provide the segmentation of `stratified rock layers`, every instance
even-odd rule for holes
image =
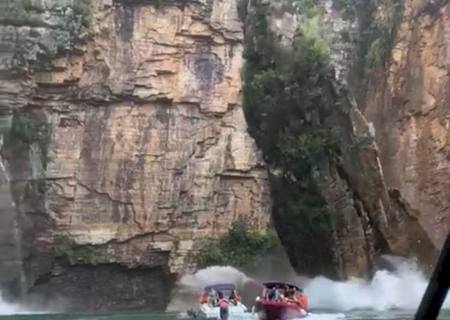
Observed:
[[[255,230],[265,230],[270,220],[271,202],[267,171],[253,140],[248,134],[241,104],[241,71],[243,64],[243,29],[237,13],[237,0],[32,0],[0,2],[0,243],[0,284],[10,297],[32,297],[45,305],[49,300],[71,309],[93,310],[165,308],[173,276],[189,267],[189,251],[198,247],[202,240],[225,233],[232,221],[244,220]],[[316,181],[334,224],[330,233],[322,237],[308,236],[279,208],[275,223],[294,227],[292,242],[282,238],[296,271],[342,278],[354,275],[367,275],[382,252],[418,257],[430,263],[449,228],[449,63],[449,1],[405,0],[405,8],[388,65],[390,72],[371,72],[363,116],[347,88],[364,80],[354,69],[362,66],[355,56],[363,27],[345,17],[334,1],[318,1],[320,18],[311,19],[312,26],[322,25],[334,75],[330,85],[330,115],[323,120],[324,127],[340,129],[339,155],[332,161],[317,163]],[[305,18],[285,11],[290,6],[278,5],[271,13],[270,25],[288,47]]]
[[[353,77],[359,76],[358,82],[364,83],[365,71],[372,67],[365,64],[375,51],[381,58],[377,44],[390,42],[384,31],[370,46],[368,57],[362,57],[369,42],[366,34],[383,22],[383,16],[397,16],[375,0],[367,6],[356,8],[349,3],[327,0],[297,4],[298,6],[254,0],[249,4],[246,39],[249,65],[247,69],[245,104],[251,130],[265,154],[271,175],[274,208],[273,213],[274,224],[294,268],[298,273],[313,276],[320,274],[336,279],[346,279],[352,276],[370,276],[376,269],[378,257],[384,253],[418,258],[425,266],[433,263],[436,256],[436,249],[399,191],[386,184],[372,125],[365,118],[351,92],[359,92]],[[291,25],[298,22],[298,36],[293,38]],[[396,25],[387,23],[378,28],[383,30]],[[270,136],[281,138],[275,141]]]
[[[8,134],[2,154],[9,170],[16,210],[4,211],[18,222],[22,241],[17,245],[25,274],[15,274],[15,287],[25,283],[23,290],[50,297],[66,294],[68,307],[93,309],[164,308],[167,300],[144,298],[150,291],[161,292],[177,272],[186,268],[186,254],[203,239],[225,233],[232,221],[244,220],[254,229],[265,230],[269,222],[271,206],[266,171],[253,140],[248,134],[241,106],[242,29],[234,0],[219,0],[206,2],[110,1],[92,1],[89,13],[89,32],[80,39],[74,39],[72,47],[57,51],[44,62],[37,56],[27,56],[19,72],[4,53],[0,98],[4,117],[17,135]],[[12,57],[18,55],[17,42],[29,44],[30,49],[43,47],[64,26],[48,18],[76,10],[55,1],[45,1],[40,8],[28,8],[39,24],[12,25],[5,19],[0,34]],[[115,292],[108,299],[94,288]],[[31,127],[36,134],[24,134]],[[24,153],[15,146],[23,144]]]
[[[417,217],[436,247],[440,248],[450,228],[450,101],[450,20],[450,4],[446,1],[418,1],[406,0],[402,23],[398,29],[396,38],[387,69],[386,75],[374,74],[370,80],[367,102],[365,112],[369,120],[374,122],[386,183],[389,187],[399,190],[404,199],[410,213]]]

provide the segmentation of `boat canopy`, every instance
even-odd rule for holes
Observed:
[[[262,284],[264,285],[263,286],[268,289],[274,289],[272,288],[279,289],[285,289],[286,287],[290,289],[295,289],[296,291],[300,291],[300,288],[297,286],[289,283],[279,282],[266,282]]]
[[[230,295],[233,290],[235,290],[235,285],[233,284],[214,284],[216,285],[211,285],[204,288],[204,291],[207,293],[211,291],[211,290],[215,290],[215,291],[224,293],[224,295]]]

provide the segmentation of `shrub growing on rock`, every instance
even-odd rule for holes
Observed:
[[[275,247],[277,243],[277,236],[272,232],[264,233],[250,230],[246,224],[242,222],[236,222],[232,224],[229,233],[217,240],[210,240],[193,255],[193,262],[200,268],[216,265],[229,265],[237,267],[247,267],[253,265],[259,261],[259,259],[271,249]]]

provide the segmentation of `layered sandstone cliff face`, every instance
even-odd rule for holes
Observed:
[[[380,148],[381,160],[387,185],[400,191],[411,214],[417,217],[436,247],[440,248],[450,228],[450,108],[450,23],[450,4],[446,1],[421,1],[406,0],[403,17],[398,29],[393,48],[384,73],[376,73],[371,75],[365,112],[369,120],[373,122],[377,133],[377,142]]]
[[[263,151],[271,173],[274,208],[273,213],[274,224],[293,266],[298,273],[312,275],[323,274],[336,279],[345,279],[351,276],[369,276],[375,270],[378,258],[383,254],[392,254],[418,258],[426,266],[434,262],[436,250],[402,193],[388,184],[380,162],[380,153],[374,138],[376,131],[361,112],[355,97],[364,83],[365,71],[372,67],[369,62],[377,63],[383,59],[383,49],[389,50],[390,29],[395,27],[398,12],[403,9],[399,6],[392,6],[382,1],[369,1],[364,5],[355,6],[353,1],[326,0],[313,2],[290,1],[274,2],[257,0],[250,2],[246,24],[249,47],[247,53],[250,65],[246,80],[248,116],[251,131]],[[281,135],[281,139],[272,145],[269,135]],[[263,18],[268,20],[269,31],[264,30]],[[283,117],[277,110],[290,113],[290,117]],[[261,95],[265,96],[255,105],[252,101]],[[314,52],[306,57],[302,57],[303,51]],[[276,89],[280,82],[285,91]],[[324,139],[319,137],[323,132],[328,132]],[[265,128],[270,128],[276,132],[267,133]],[[290,88],[296,88],[297,92],[290,94]],[[292,59],[291,65],[285,59]],[[286,140],[294,143],[283,144]],[[262,88],[258,92],[252,88]]]
[[[271,204],[268,176],[260,154],[248,132],[241,105],[241,70],[244,64],[243,32],[235,0],[105,0],[97,1],[63,0],[13,0],[0,3],[0,127],[1,131],[0,194],[0,284],[11,297],[37,298],[42,304],[51,301],[73,309],[164,308],[174,276],[188,268],[188,253],[206,239],[224,234],[232,221],[243,219],[255,229],[265,229],[269,220]],[[323,0],[314,2],[313,15],[285,0],[272,7],[267,17],[280,45],[289,48],[298,30],[318,39],[328,52],[329,73],[318,87],[300,89],[324,91],[325,107],[308,112],[305,123],[337,132],[337,152],[314,163],[312,175],[322,202],[323,216],[289,215],[289,203],[306,199],[308,195],[286,185],[281,198],[274,192],[274,223],[296,271],[303,274],[322,274],[341,279],[356,275],[370,275],[379,254],[388,253],[417,257],[431,263],[444,233],[448,230],[448,110],[449,96],[448,51],[449,5],[444,1],[406,1],[387,72],[379,68],[369,73],[369,90],[359,106],[352,95],[364,80],[359,53],[365,30],[372,19],[383,19],[385,1],[373,1],[354,12],[351,0]],[[281,170],[270,168],[273,183]]]
[[[187,253],[204,239],[225,233],[232,221],[243,220],[255,229],[264,230],[268,225],[271,207],[266,173],[261,158],[247,129],[241,106],[242,29],[234,0],[196,1],[79,1],[33,0],[8,3],[0,22],[0,35],[2,39],[0,97],[4,134],[2,156],[6,169],[3,180],[10,179],[11,193],[7,182],[2,185],[2,194],[13,206],[3,207],[2,218],[10,223],[0,225],[0,236],[14,241],[0,243],[1,258],[13,267],[9,279],[1,279],[13,294],[34,294],[45,300],[60,297],[68,307],[84,309],[164,308],[173,276],[187,267]],[[22,13],[20,22],[11,18],[14,10]],[[3,262],[0,274],[6,273]]]

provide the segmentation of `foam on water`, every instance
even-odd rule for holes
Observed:
[[[11,303],[7,302],[2,299],[2,293],[0,290],[0,316],[19,315],[45,314],[49,314],[52,313],[57,312],[58,308],[52,309],[51,308],[45,309],[37,305],[31,304],[26,306],[21,304],[15,303]]]
[[[27,311],[22,309],[19,305],[13,304],[8,303],[4,301],[3,300],[1,297],[1,291],[0,293],[0,315],[11,315],[16,314],[27,313]]]
[[[208,285],[211,285],[223,283],[232,283],[239,287],[252,280],[252,279],[240,271],[232,267],[226,266],[214,266],[202,269],[193,274],[186,274],[179,280],[173,293],[172,298],[167,308],[167,311],[185,311],[198,305],[198,295],[201,289]]]
[[[310,303],[313,308],[325,308],[334,310],[345,311],[357,309],[373,309],[378,311],[395,309],[412,310],[417,310],[428,283],[428,280],[418,267],[416,263],[402,259],[392,257],[388,257],[395,267],[394,271],[381,270],[376,272],[374,276],[370,281],[354,278],[344,282],[339,282],[330,280],[323,277],[317,277],[307,282],[305,288],[310,298]],[[443,308],[450,308],[450,300],[448,296]]]
[[[244,302],[250,309],[257,294],[259,294],[261,287],[257,285],[259,281],[230,266],[225,267],[217,266],[213,266],[199,271],[193,274],[189,274],[182,277],[179,282],[167,310],[172,312],[176,311],[180,312],[179,317],[182,318],[188,316],[184,311],[196,307],[198,303],[198,293],[200,289],[208,285],[224,283],[234,283],[240,290],[240,294],[244,296],[246,291],[251,294],[251,299],[246,303],[244,298]],[[345,314],[340,313],[316,314],[312,313],[305,319],[318,320],[336,320],[345,318]],[[249,313],[248,315],[237,317],[233,317],[233,320],[258,320],[256,314]]]
[[[309,278],[293,276],[289,281],[295,283],[304,288],[309,297],[311,308],[317,310],[332,310],[339,313],[357,309],[370,309],[378,311],[385,311],[395,309],[408,310],[414,312],[418,307],[428,284],[427,278],[414,261],[406,260],[399,257],[383,257],[391,263],[392,271],[384,270],[377,271],[371,280],[367,280],[355,278],[343,282],[333,281],[323,277]],[[254,278],[232,267],[219,267],[215,266],[200,270],[196,273],[182,277],[179,283],[168,309],[170,311],[182,311],[194,307],[197,303],[199,289],[207,285],[226,282],[236,284],[240,289],[240,293],[245,294],[243,289],[250,284],[270,279],[275,280],[279,277],[272,274],[264,276],[259,274]],[[258,293],[253,286],[252,291],[252,300],[248,300],[249,307]],[[443,308],[450,309],[450,298],[448,296]],[[335,319],[337,314],[330,314],[331,319]],[[324,314],[316,315],[323,319]]]
[[[342,319],[342,312],[358,309],[370,309],[380,311],[393,309],[416,310],[419,304],[428,282],[427,278],[414,262],[390,257],[390,259],[394,267],[392,271],[382,270],[378,271],[370,281],[354,278],[344,282],[333,281],[322,277],[311,279],[293,276],[289,281],[304,287],[309,297],[311,307],[316,310],[332,310],[337,313],[324,314],[320,312],[312,314],[309,318],[321,320],[330,319]],[[195,273],[183,276],[180,280],[168,307],[168,311],[185,311],[196,306],[198,302],[198,292],[206,285],[222,283],[233,283],[238,286],[243,297],[247,294],[248,298],[246,304],[251,308],[255,297],[260,291],[258,283],[269,278],[276,280],[280,276],[273,274],[264,276],[259,274],[254,278],[232,267],[220,267],[216,266],[200,270]],[[19,305],[7,303],[0,298],[0,315],[36,313]],[[450,298],[448,296],[443,308],[450,309]]]

